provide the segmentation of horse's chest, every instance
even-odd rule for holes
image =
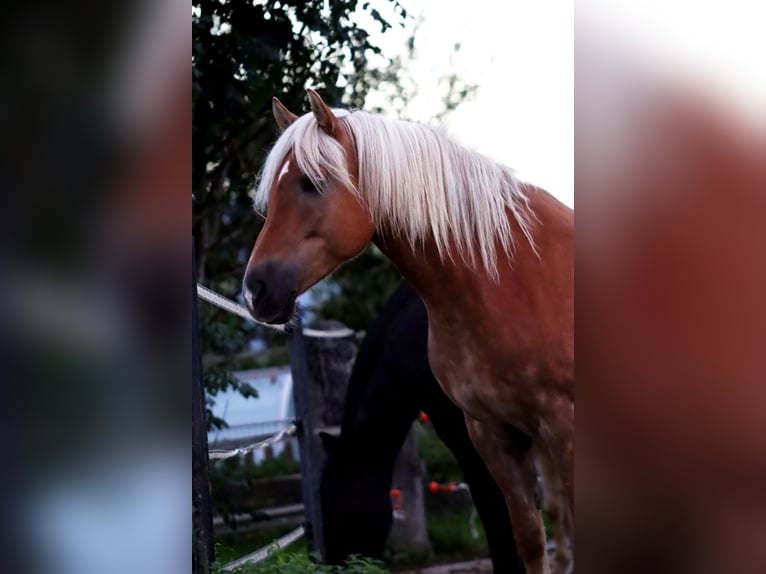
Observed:
[[[454,331],[446,338],[432,331],[429,338],[429,359],[434,375],[445,392],[459,408],[474,418],[481,420],[493,420],[509,424],[528,431],[536,427],[538,420],[547,416],[556,405],[568,400],[567,381],[571,378],[566,369],[552,369],[548,363],[533,353],[525,353],[509,347],[504,347],[500,350],[488,341],[465,335],[457,337]]]
[[[429,343],[429,360],[435,376],[442,388],[455,404],[468,414],[477,419],[497,418],[501,412],[503,416],[509,416],[513,401],[510,396],[508,382],[498,380],[493,363],[486,354],[478,350],[472,341],[467,340],[446,344],[439,344],[437,339],[432,339]]]

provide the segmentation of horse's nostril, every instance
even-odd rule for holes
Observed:
[[[252,309],[265,297],[266,287],[265,282],[262,280],[256,279],[253,275],[246,277],[244,287],[244,296],[248,306]]]
[[[261,300],[262,300],[265,295],[266,290],[265,283],[261,280],[256,281],[252,290],[252,300],[255,305]]]

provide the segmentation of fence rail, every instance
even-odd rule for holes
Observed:
[[[240,455],[244,455],[256,449],[264,448],[282,440],[287,437],[295,435],[297,430],[297,424],[292,424],[269,437],[260,441],[241,447],[223,450],[209,450],[209,459],[225,459]]]
[[[257,563],[264,560],[274,553],[286,547],[301,538],[305,535],[305,528],[302,526],[299,527],[278,539],[272,542],[258,550],[239,559],[224,565],[224,570],[228,570],[242,566],[249,563]]]
[[[215,445],[219,447],[223,444],[224,448],[232,446],[232,441],[252,440],[250,441],[261,440],[276,433],[295,422],[291,419],[279,419],[279,420],[256,422],[229,426],[208,432],[208,441],[210,445]]]

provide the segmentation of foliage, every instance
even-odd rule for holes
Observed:
[[[244,464],[239,457],[233,457],[217,461],[210,466],[211,477],[219,476],[228,480],[244,480],[248,481],[300,473],[300,464],[287,451],[283,451],[280,455],[265,459],[260,464]]]
[[[390,566],[392,570],[400,571],[403,570],[407,571],[427,566],[439,562],[441,557],[435,555],[433,551],[432,546],[428,543],[417,545],[407,545],[406,541],[394,542],[389,537],[383,556],[386,564]]]
[[[412,33],[406,41],[404,54],[393,57],[388,72],[388,77],[394,81],[381,82],[377,89],[385,95],[390,109],[384,110],[402,119],[413,119],[408,112],[408,104],[417,98],[422,89],[421,79],[412,72],[412,65],[416,60],[418,55],[417,44],[418,30],[423,22],[422,16],[415,25]],[[432,86],[433,90],[441,94],[441,108],[433,110],[430,120],[437,123],[442,122],[448,114],[456,109],[461,104],[474,96],[478,88],[476,84],[469,83],[453,72],[454,58],[459,52],[461,48],[461,42],[456,42],[449,53],[449,65],[446,73],[440,77],[438,86]],[[374,108],[370,111],[384,111],[379,108]]]
[[[224,428],[228,426],[226,422],[222,419],[213,415],[212,408],[214,403],[211,395],[231,389],[236,389],[244,398],[253,398],[258,396],[257,391],[250,385],[235,378],[229,370],[217,367],[205,371],[203,377],[203,383],[207,392],[206,397],[206,418],[208,431],[219,428]]]
[[[216,537],[215,550],[216,560],[223,564],[229,563],[265,546],[290,532],[296,527],[298,523],[287,523],[276,526],[267,524],[255,524],[245,531],[222,534]],[[289,552],[293,554],[309,554],[308,543],[305,536],[289,545]]]
[[[462,472],[453,454],[437,435],[432,426],[419,426],[417,436],[419,453],[425,465],[424,476],[428,482],[433,481],[444,483],[453,481],[458,482],[463,480]]]
[[[474,518],[479,534],[479,538],[474,538],[471,529],[471,505],[452,504],[436,509],[440,505],[426,504],[428,534],[433,552],[441,560],[463,560],[487,555],[486,537],[480,520]],[[432,481],[443,483],[463,481],[463,475],[455,457],[438,436],[431,425],[418,426],[418,449],[424,464],[424,479],[426,484]]]
[[[471,532],[470,511],[457,513],[453,512],[443,512],[428,515],[427,526],[429,538],[435,555],[444,560],[457,560],[472,559],[478,556],[487,556],[486,537],[480,520],[476,520],[476,526],[479,532],[479,538],[474,538]]]
[[[344,566],[331,566],[312,561],[306,554],[288,553],[281,552],[259,564],[246,565],[231,572],[238,574],[384,574],[388,572],[380,562],[362,557],[356,556],[351,556]],[[231,571],[225,569],[218,563],[214,563],[211,574],[224,574]]]

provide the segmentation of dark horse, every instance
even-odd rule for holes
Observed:
[[[427,356],[428,327],[425,307],[413,289],[403,282],[371,327],[360,348],[349,382],[340,436],[329,449],[328,460],[321,479],[321,500],[323,511],[327,562],[339,563],[352,553],[380,558],[393,522],[389,493],[395,461],[413,421],[421,410],[428,414],[437,434],[455,456],[469,486],[476,509],[484,525],[491,559],[496,573],[524,573],[525,569],[518,556],[504,497],[473,445],[469,436],[462,411],[451,402],[432,375]]]

